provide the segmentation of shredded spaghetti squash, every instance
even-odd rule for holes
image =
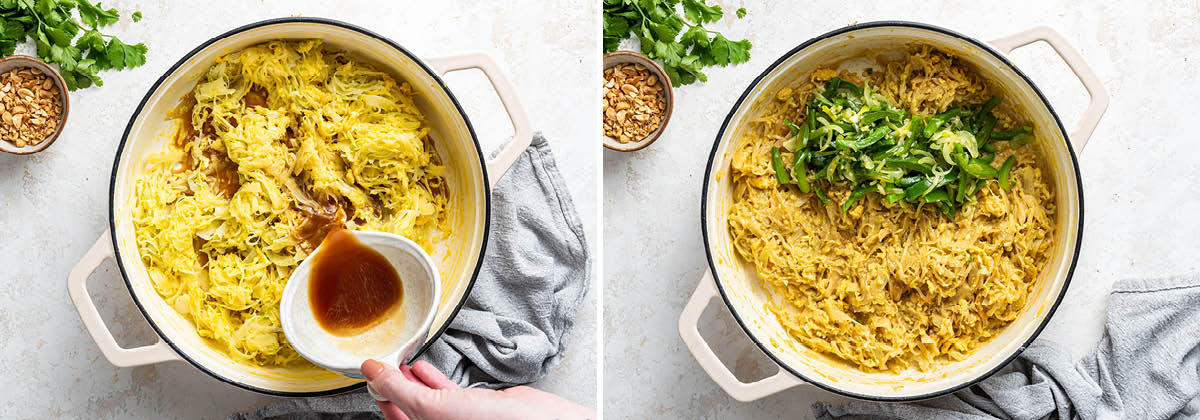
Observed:
[[[855,207],[842,206],[853,192],[842,184],[828,184],[828,201],[777,180],[771,153],[789,141],[789,121],[804,121],[812,93],[833,77],[881,86],[880,93],[896,107],[917,115],[932,116],[952,106],[975,106],[988,99],[990,88],[967,64],[930,48],[914,48],[904,60],[880,63],[869,76],[826,69],[816,70],[805,83],[785,88],[762,100],[762,113],[749,124],[732,157],[733,204],[727,218],[737,254],[753,265],[764,286],[776,299],[767,306],[791,336],[810,349],[827,354],[867,372],[898,372],[912,367],[926,372],[939,362],[961,360],[995,336],[1020,314],[1048,261],[1054,242],[1055,196],[1034,149],[1003,141],[994,154],[997,162],[1015,155],[1005,189],[997,182],[981,182],[956,215],[943,214],[934,206],[889,200],[880,194],[864,195]],[[996,108],[997,127],[1016,127],[1019,121],[1011,107]]]
[[[412,239],[428,250],[448,233],[447,194],[442,165],[414,101],[412,87],[323,44],[319,40],[266,42],[223,56],[203,76],[189,96],[169,118],[179,119],[166,150],[149,158],[136,182],[133,215],[138,251],[156,290],[177,312],[194,323],[197,333],[235,360],[253,366],[279,366],[305,362],[285,339],[280,323],[278,303],[287,278],[333,227],[392,232]]]

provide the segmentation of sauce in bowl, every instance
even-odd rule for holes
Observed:
[[[309,301],[316,323],[332,335],[344,337],[354,336],[374,327],[386,319],[401,306],[404,293],[402,281],[396,270],[383,255],[362,243],[349,231],[342,229],[333,229],[324,240],[321,252],[317,253],[313,262],[309,288]]]

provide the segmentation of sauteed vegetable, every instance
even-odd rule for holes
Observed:
[[[771,298],[765,305],[789,336],[810,350],[831,356],[865,372],[929,371],[942,362],[964,360],[1023,314],[1055,248],[1056,197],[1053,180],[1036,146],[1018,146],[1034,135],[1022,110],[992,96],[1000,90],[965,61],[927,46],[913,45],[904,58],[874,57],[874,72],[866,75],[834,70],[841,63],[832,63],[757,100],[729,158],[732,203],[728,210],[728,230],[738,257],[751,264]]]
[[[1026,143],[1034,130],[1028,125],[1005,131],[995,131],[997,121],[992,112],[1003,100],[997,96],[978,106],[953,107],[935,115],[919,116],[898,108],[876,88],[868,83],[861,86],[835,76],[824,84],[824,90],[812,93],[803,121],[784,120],[792,133],[782,147],[790,154],[790,165],[785,165],[780,147],[771,149],[772,165],[779,184],[794,184],[804,193],[809,193],[813,182],[848,185],[853,191],[841,205],[844,213],[868,193],[883,195],[890,204],[902,200],[918,205],[935,204],[946,216],[952,218],[989,180],[998,179],[1002,188],[1009,189],[1008,175],[1015,162],[1011,156],[999,169],[991,165],[997,151],[992,141],[1011,141],[1015,146]]]

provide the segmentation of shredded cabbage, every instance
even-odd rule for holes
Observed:
[[[448,235],[447,194],[442,165],[414,102],[412,87],[313,40],[266,42],[223,56],[206,73],[173,116],[180,119],[167,150],[149,158],[135,185],[133,218],[138,249],[155,289],[178,313],[192,321],[198,334],[239,362],[255,366],[276,366],[306,363],[287,342],[280,327],[278,302],[288,276],[333,226],[402,234],[431,251],[434,243]]]

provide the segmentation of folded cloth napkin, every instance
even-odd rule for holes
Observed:
[[[539,133],[535,133],[532,144],[492,191],[491,229],[480,273],[464,305],[445,332],[422,356],[460,385],[496,388],[533,382],[545,376],[561,359],[565,351],[565,338],[573,323],[576,310],[586,293],[590,282],[590,260],[581,222],[551,153],[548,141]],[[285,400],[250,413],[234,414],[231,419],[242,420],[277,419],[357,419],[380,418],[372,398],[364,392],[354,392],[331,397]]]
[[[984,419],[1181,419],[1200,418],[1200,318],[1200,274],[1186,276],[1118,281],[1109,300],[1104,333],[1100,341],[1083,360],[1073,361],[1069,353],[1050,341],[1038,340],[1005,370],[973,386],[948,396],[910,404],[856,402],[834,407],[819,402],[813,406],[816,419],[917,419],[921,420]]]

